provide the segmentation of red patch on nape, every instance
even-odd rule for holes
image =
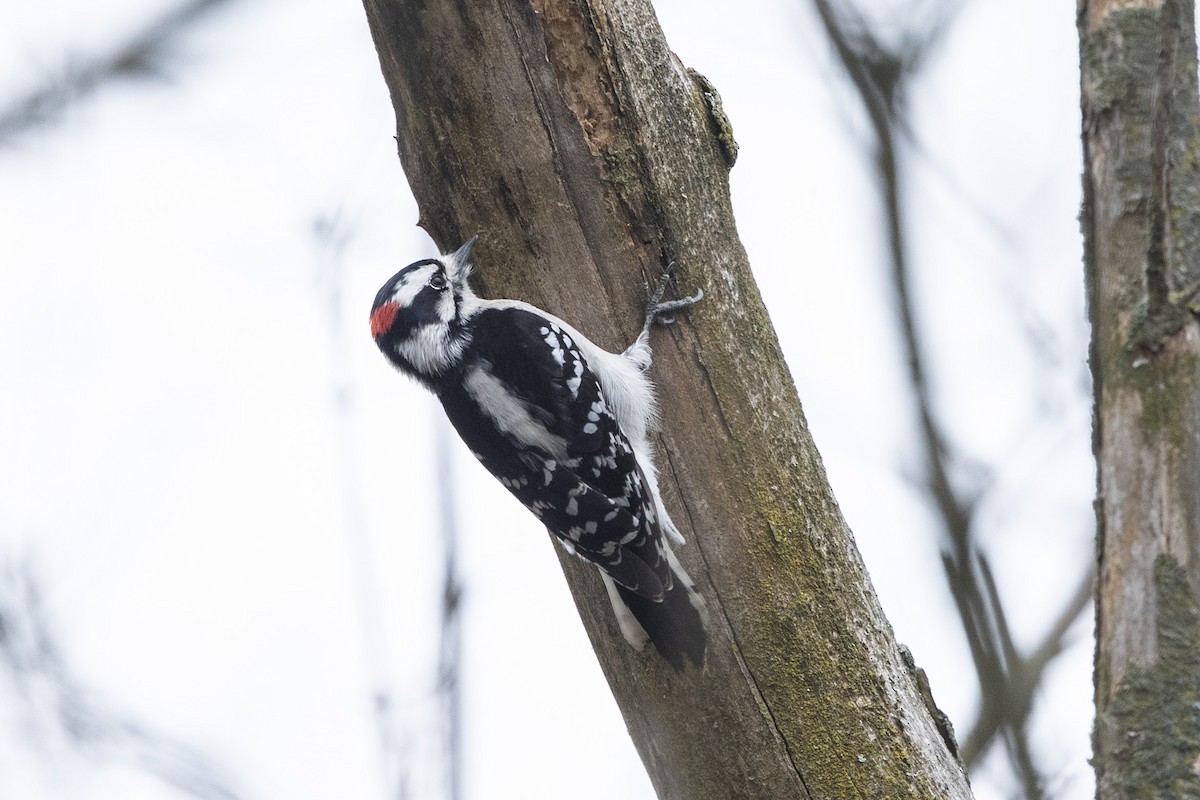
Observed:
[[[393,325],[399,310],[399,305],[394,302],[386,302],[373,311],[370,318],[370,323],[372,336],[377,340],[386,334]]]

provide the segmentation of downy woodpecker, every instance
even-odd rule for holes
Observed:
[[[414,378],[439,397],[448,418],[477,459],[548,528],[565,549],[598,567],[624,637],[640,651],[648,639],[675,670],[683,669],[685,657],[702,666],[706,641],[707,612],[704,601],[672,552],[667,538],[684,543],[661,500],[648,436],[658,421],[653,387],[645,374],[651,363],[649,331],[654,320],[698,302],[703,295],[662,303],[666,276],[648,297],[643,331],[622,354],[605,351],[560,319],[524,302],[479,299],[468,286],[473,238],[454,253],[410,264],[387,281],[375,297],[370,316],[371,332],[378,347],[399,371]]]

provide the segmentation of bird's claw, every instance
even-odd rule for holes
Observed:
[[[647,332],[653,323],[657,322],[663,325],[670,325],[675,321],[671,314],[689,307],[697,303],[705,296],[702,289],[692,296],[665,302],[661,301],[673,276],[674,262],[670,262],[664,270],[653,291],[644,275],[644,288],[646,292],[646,303],[644,325],[643,330]]]

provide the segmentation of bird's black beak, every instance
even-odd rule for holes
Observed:
[[[461,266],[466,264],[469,260],[470,254],[474,246],[478,239],[478,235],[474,235],[469,239],[459,248],[454,252],[453,257],[456,263]]]

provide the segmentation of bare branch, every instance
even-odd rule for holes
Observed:
[[[705,667],[676,673],[653,653],[631,649],[618,629],[596,570],[567,557],[563,566],[598,658],[660,797],[699,800],[753,791],[774,798],[819,796],[968,797],[968,788],[880,614],[847,528],[835,504],[734,226],[728,192],[729,134],[710,85],[689,72],[670,51],[646,0],[476,3],[365,0],[367,14],[396,111],[398,150],[421,211],[421,223],[443,249],[458,245],[473,231],[487,232],[476,262],[487,295],[526,299],[562,317],[611,350],[627,346],[641,320],[640,276],[675,260],[687,292],[704,286],[707,300],[668,331],[655,336],[655,379],[671,404],[662,425],[660,486],[689,543],[678,555],[706,598],[711,620]]]
[[[133,34],[106,54],[94,57],[75,57],[66,59],[60,74],[48,77],[45,83],[0,110],[0,144],[11,143],[18,135],[56,120],[69,105],[83,100],[107,84],[122,80],[142,80],[161,76],[177,42],[199,22],[213,12],[233,2],[233,0],[189,0]]]
[[[1025,729],[1035,689],[1050,658],[1060,652],[1065,628],[1056,622],[1038,653],[1041,659],[1035,666],[1021,659],[1011,637],[1005,609],[985,557],[978,553],[973,533],[976,496],[955,487],[950,476],[953,453],[935,416],[911,292],[901,193],[901,163],[897,144],[899,137],[910,139],[903,101],[907,87],[929,48],[944,38],[961,3],[946,3],[945,12],[890,53],[873,37],[862,19],[846,11],[835,13],[828,0],[813,0],[823,25],[866,110],[874,139],[876,169],[885,212],[892,282],[909,379],[915,403],[924,456],[923,488],[940,517],[943,536],[943,566],[976,670],[981,691],[980,719],[995,723],[975,726],[961,756],[970,766],[1002,730],[1013,767],[1020,778],[1027,798],[1042,797],[1041,780],[1033,763]],[[1074,597],[1060,616],[1075,620],[1083,609]]]
[[[1016,660],[1010,671],[1011,681],[1009,701],[1013,706],[1028,708],[1032,706],[1032,699],[1050,662],[1065,649],[1068,631],[1089,607],[1093,596],[1095,575],[1090,569],[1083,577],[1068,601],[1048,629],[1039,643],[1028,656]],[[974,724],[963,740],[961,755],[968,767],[977,762],[1004,723],[1002,717],[1004,710],[993,705],[983,704]]]

